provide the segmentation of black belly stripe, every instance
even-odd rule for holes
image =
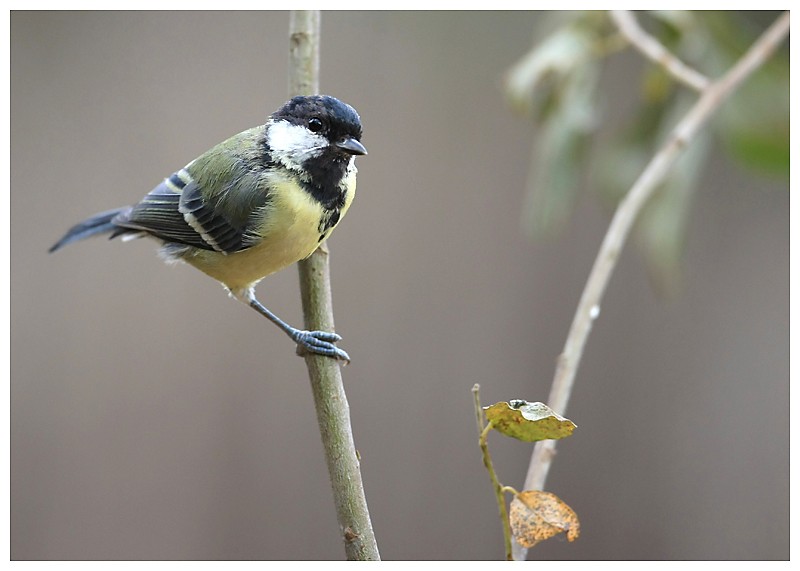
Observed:
[[[327,230],[335,226],[338,222],[340,217],[340,213],[339,209],[335,209],[328,212],[327,216],[323,217],[323,218],[320,222],[319,231],[324,234]]]
[[[321,242],[325,237],[327,232],[337,224],[340,218],[340,211],[338,208],[333,210],[328,211],[327,216],[324,216],[320,222],[319,227],[320,236],[319,237],[318,242]]]

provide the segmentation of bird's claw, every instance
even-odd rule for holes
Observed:
[[[343,339],[337,334],[332,332],[320,331],[298,331],[292,336],[297,344],[297,354],[302,356],[307,352],[313,353],[334,358],[342,361],[346,364],[350,364],[350,357],[344,350],[337,347],[333,344]]]

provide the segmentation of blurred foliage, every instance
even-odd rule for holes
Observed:
[[[756,171],[789,180],[790,160],[789,146],[790,134],[789,112],[790,106],[788,43],[770,59],[738,90],[721,110],[721,120],[716,124],[727,151],[744,165]],[[706,16],[709,32],[718,50],[711,55],[719,59],[719,67],[725,69],[731,66],[761,30],[775,18],[773,14],[755,13],[753,19],[747,19],[739,13],[711,13]]]
[[[663,141],[698,96],[626,43],[605,11],[554,13],[542,18],[542,29],[553,30],[507,72],[505,92],[514,110],[536,122],[537,128],[523,216],[524,229],[537,238],[551,236],[562,229],[571,216],[582,186],[589,187],[610,210],[625,195]],[[701,131],[676,164],[672,174],[646,206],[636,226],[636,240],[644,255],[651,279],[659,292],[670,295],[680,286],[681,266],[693,192],[707,163],[712,142],[717,141],[738,164],[768,176],[789,177],[789,70],[788,45],[784,46],[726,102],[707,130]],[[778,14],[774,13],[655,11],[635,14],[641,26],[682,61],[713,80],[730,68]],[[641,60],[639,76],[628,84],[611,86],[615,93],[604,92],[603,65],[624,51],[632,51]],[[628,116],[616,125],[606,125],[601,133],[603,107],[600,102],[609,96],[630,102]]]

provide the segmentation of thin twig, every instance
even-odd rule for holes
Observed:
[[[503,530],[506,560],[512,560],[512,536],[506,503],[504,494],[507,488],[500,483],[495,472],[488,448],[488,434],[492,429],[492,424],[488,423],[484,425],[484,417],[479,395],[479,385],[475,384],[472,389],[479,436],[479,443],[482,453],[483,462],[489,474],[495,494]]]
[[[337,517],[348,560],[380,560],[364,493],[358,456],[353,439],[348,404],[343,385],[339,362],[332,358],[306,353],[305,358],[308,369],[325,454],[334,496]],[[292,11],[290,18],[290,95],[319,93],[319,39],[320,17],[319,11]],[[305,326],[309,330],[334,331],[328,251],[320,247],[312,256],[298,264]]]
[[[641,209],[668,174],[674,162],[700,129],[722,104],[748,76],[768,59],[788,34],[790,18],[787,10],[775,21],[724,76],[708,85],[699,99],[672,131],[666,142],[652,159],[618,207],[599,251],[581,298],[562,353],[559,357],[555,376],[547,404],[560,415],[565,413],[583,350],[594,320],[599,314],[600,302],[629,232]],[[523,489],[542,490],[555,452],[556,440],[539,441],[534,449]],[[514,559],[525,559],[527,550],[515,544]]]
[[[485,424],[485,417],[481,405],[479,393],[480,387],[479,383],[475,383],[472,389],[474,401],[474,405],[476,417],[477,429],[479,434],[483,431]]]
[[[701,92],[707,88],[710,82],[707,77],[685,64],[668,50],[655,38],[642,29],[632,12],[621,10],[615,10],[610,12],[611,17],[621,33],[632,45],[653,62],[661,66],[677,80],[687,86],[697,91]]]

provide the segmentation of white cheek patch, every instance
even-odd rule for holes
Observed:
[[[273,153],[273,157],[279,160],[289,168],[299,169],[306,160],[320,154],[329,143],[325,137],[311,132],[305,126],[292,124],[286,121],[277,121],[268,128],[268,144]]]

